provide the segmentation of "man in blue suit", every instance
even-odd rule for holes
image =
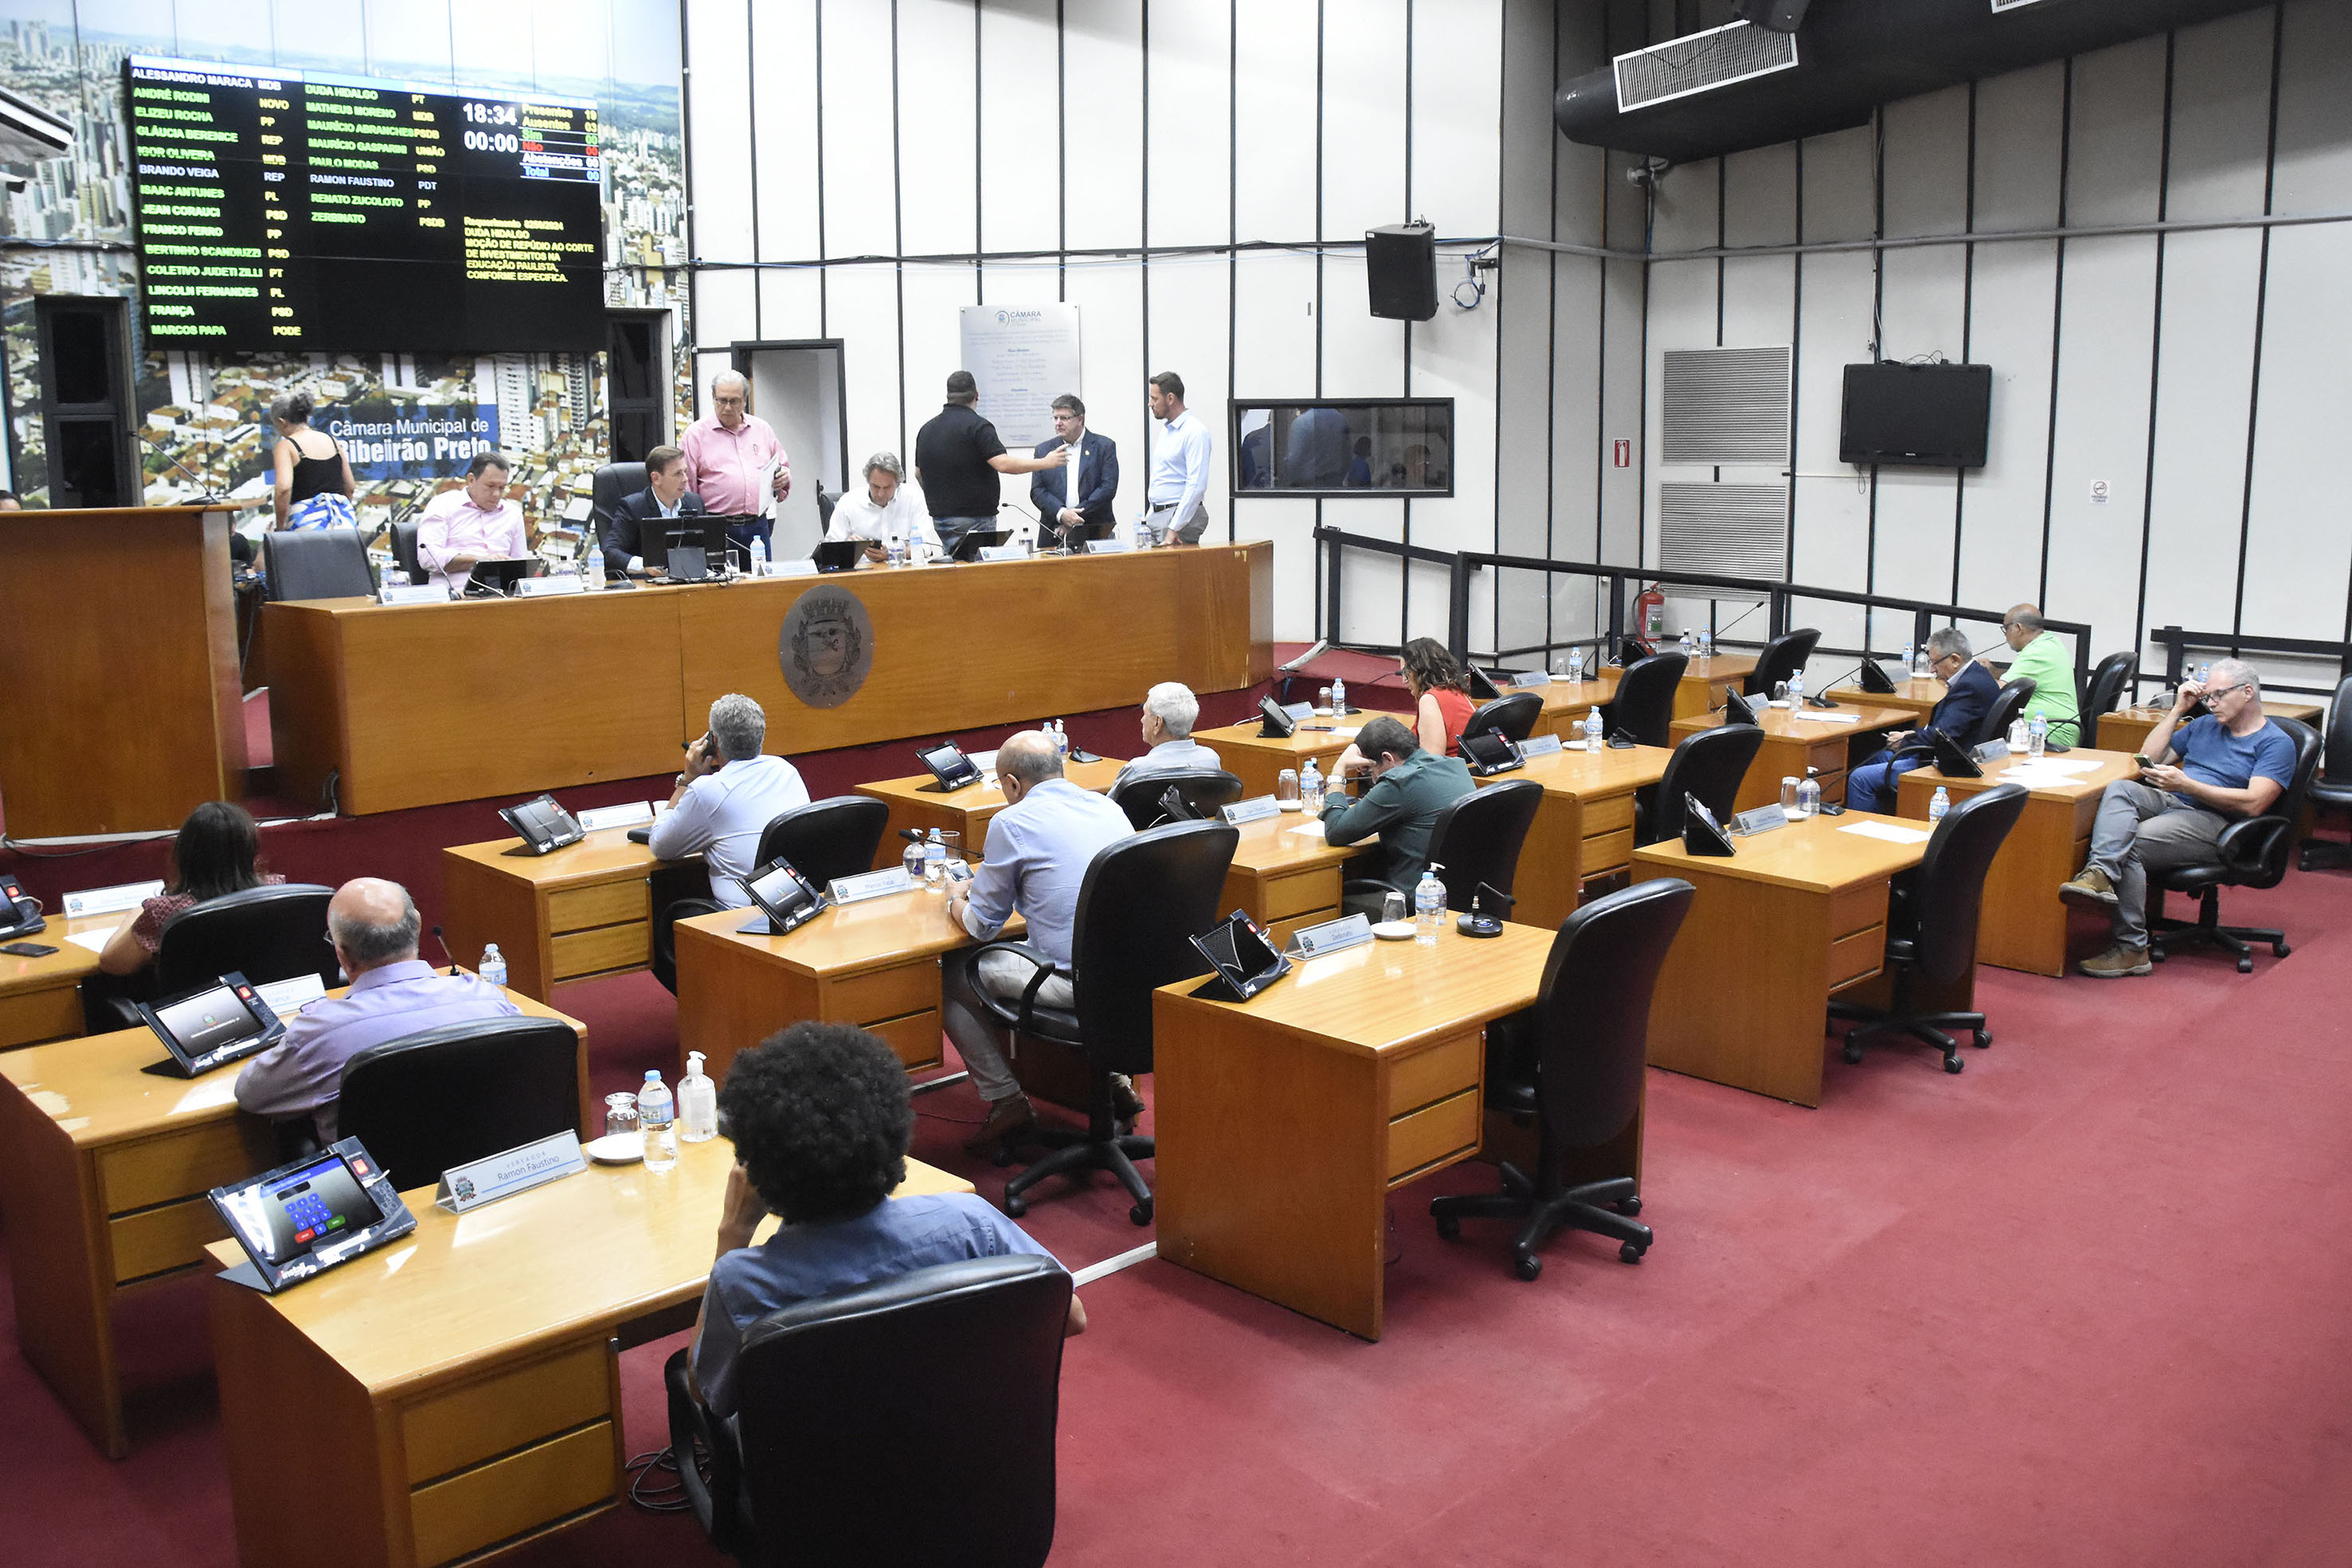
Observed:
[[[688,489],[684,453],[677,446],[663,445],[646,454],[647,487],[616,502],[602,530],[602,546],[610,575],[623,575],[645,570],[644,549],[646,541],[667,542],[662,529],[666,519],[703,515],[707,510],[699,495]]]
[[[1054,401],[1052,411],[1057,436],[1035,446],[1034,456],[1045,457],[1066,444],[1077,447],[1077,458],[1066,466],[1040,469],[1032,477],[1031,500],[1040,518],[1040,546],[1081,523],[1104,526],[1113,521],[1113,503],[1118,486],[1118,466],[1114,441],[1086,429],[1083,401],[1066,393]]]
[[[1969,642],[1956,628],[1946,627],[1930,633],[1927,643],[1934,674],[1948,684],[1947,694],[1932,711],[1921,731],[1888,733],[1886,752],[1848,772],[1845,803],[1853,810],[1883,813],[1893,812],[1896,802],[1896,779],[1899,774],[1928,764],[1934,754],[1925,748],[1898,756],[1906,741],[1927,741],[1926,730],[1938,730],[1965,747],[2000,692],[1998,684],[1983,665],[1972,662]]]

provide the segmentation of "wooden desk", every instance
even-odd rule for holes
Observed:
[[[1221,894],[1220,913],[1240,908],[1268,927],[1277,946],[1286,945],[1297,929],[1339,917],[1345,862],[1377,844],[1377,836],[1345,848],[1332,848],[1318,835],[1297,831],[1307,821],[1298,812],[1285,812],[1275,818],[1241,825],[1236,850]]]
[[[0,788],[9,834],[25,839],[176,828],[192,809],[206,800],[241,798],[247,758],[228,541],[231,512],[191,507],[0,512],[0,581],[11,585],[7,613],[0,618],[0,668],[6,671],[11,701],[0,732]]]
[[[1154,995],[1156,1231],[1160,1257],[1370,1340],[1381,1336],[1387,1202],[1391,1190],[1477,1153],[1481,1141],[1485,1024],[1535,1001],[1554,933],[1514,923],[1494,940],[1465,938],[1448,926],[1434,946],[1381,942],[1307,962],[1246,1004],[1233,1005],[1192,997],[1197,979],[1162,988]]]
[[[231,1064],[192,1081],[142,1072],[167,1052],[143,1028],[0,1054],[0,1207],[8,1230],[19,1347],[76,1419],[110,1458],[128,1453],[118,1379],[112,1315],[114,1300],[124,1291],[185,1273],[204,1261],[204,1246],[226,1234],[205,1194],[280,1164],[268,1123],[236,1113],[233,1087],[243,1064]],[[583,1122],[589,1111],[584,1027],[566,1018],[581,1033],[579,1078]],[[520,996],[516,1004],[533,1017],[563,1017]]]
[[[1563,739],[1573,738],[1575,727],[1591,708],[1612,700],[1622,671],[1617,667],[1604,666],[1589,678],[1574,683],[1558,680],[1539,689],[1543,695],[1543,705],[1531,734],[1560,736]]]
[[[1349,715],[1352,723],[1341,725],[1328,718],[1306,719],[1290,737],[1261,738],[1257,720],[1210,730],[1195,730],[1192,740],[1216,751],[1224,768],[1243,779],[1244,799],[1276,793],[1278,774],[1285,768],[1302,770],[1310,757],[1328,779],[1336,758],[1346,750],[1362,724],[1377,714]],[[1349,730],[1347,735],[1336,734],[1334,727]]]
[[[98,953],[67,938],[76,934],[110,933],[136,917],[136,911],[76,917],[48,915],[45,930],[33,936],[7,939],[57,947],[56,954],[33,959],[0,953],[0,1050],[82,1035],[86,1024],[78,988],[82,980],[98,970]]]
[[[703,732],[709,703],[729,690],[752,695],[768,712],[770,746],[788,755],[932,734],[940,712],[978,727],[1135,704],[1155,680],[1175,679],[1202,693],[1246,687],[1271,675],[1271,544],[1264,543],[668,588],[611,589],[593,594],[387,607],[355,599],[272,604],[266,610],[276,763],[283,794],[314,800],[333,770],[343,811],[366,813],[674,772],[681,742]],[[833,708],[809,707],[784,684],[779,643],[787,612],[810,593],[852,595],[871,622],[870,669],[860,689]],[[957,625],[994,627],[987,657],[942,658],[942,642]],[[541,700],[542,687],[567,694],[594,670],[599,701]]]
[[[1756,656],[1718,653],[1709,658],[1691,657],[1675,692],[1675,716],[1702,716],[1723,706],[1725,691],[1741,685],[1756,666]],[[1661,652],[1669,645],[1661,643]]]
[[[651,876],[663,863],[644,845],[628,841],[626,827],[591,832],[580,842],[541,856],[516,853],[522,841],[508,839],[443,849],[448,948],[462,964],[478,964],[485,945],[495,942],[509,963],[509,988],[544,1003],[556,984],[646,968],[651,960]]]
[[[2019,818],[1991,863],[1983,890],[1977,953],[1979,962],[2031,973],[2062,977],[2072,956],[2088,956],[2106,946],[2113,938],[2102,928],[2094,942],[2087,935],[2080,955],[2070,955],[2068,915],[2056,893],[2086,862],[2089,836],[2107,784],[2137,777],[2139,769],[2128,755],[2078,747],[2054,761],[2096,763],[2095,770],[2063,783],[2034,785]],[[2003,782],[2012,760],[1984,763],[1981,779],[1948,779],[1933,767],[1903,773],[1897,781],[1899,815],[1924,821],[1935,788],[1944,786],[1954,803]]]
[[[1554,930],[1581,904],[1585,883],[1622,871],[1630,862],[1634,838],[1634,790],[1659,782],[1672,752],[1663,747],[1637,747],[1626,749],[1603,749],[1598,756],[1577,749],[1528,759],[1521,769],[1476,781],[1483,786],[1516,779],[1535,781],[1543,788],[1543,799],[1521,851],[1513,887],[1517,901],[1510,915],[1517,922]]]
[[[2142,751],[2147,738],[2169,710],[2149,706],[2133,706],[2112,711],[2098,716],[2096,741],[2099,749],[2130,755]],[[2266,700],[2261,705],[2267,718],[2291,718],[2318,727],[2324,715],[2324,705],[2299,701],[2275,702]]]
[[[1809,767],[1817,770],[1824,801],[1843,803],[1845,777],[1854,737],[1911,726],[1911,715],[1895,708],[1840,705],[1837,711],[1857,714],[1856,723],[1845,724],[1792,716],[1787,709],[1766,708],[1758,715],[1765,737],[1735,797],[1736,811],[1780,801],[1781,779],[1792,776],[1802,779]],[[1676,740],[1722,725],[1722,714],[1675,719],[1670,728]],[[1807,707],[1807,715],[1830,711]]]
[[[1675,875],[1693,883],[1696,894],[1658,980],[1648,1028],[1649,1063],[1809,1106],[1820,1103],[1825,1043],[1825,1003],[1830,994],[1876,977],[1882,969],[1890,877],[1920,862],[1925,844],[1887,842],[1840,830],[1850,824],[1897,819],[1852,812],[1837,818],[1819,817],[1736,841],[1732,858],[1690,857],[1677,841],[1643,847],[1633,852],[1633,882]],[[1967,1007],[1966,998],[1939,999],[1937,1006]]]
[[[855,787],[855,792],[884,800],[890,810],[888,828],[877,848],[876,868],[901,863],[906,845],[896,834],[905,830],[960,831],[965,858],[975,862],[983,857],[987,824],[1008,802],[992,775],[950,793],[942,793],[929,774],[867,782]],[[1092,763],[1066,763],[1064,777],[1089,792],[1106,792],[1126,762],[1106,757]]]
[[[720,1139],[685,1145],[670,1172],[597,1166],[457,1218],[435,1208],[430,1186],[403,1194],[419,1226],[404,1240],[271,1297],[216,1277],[209,1286],[221,1415],[240,1562],[247,1568],[308,1568],[326,1555],[358,1568],[425,1568],[571,1526],[622,1503],[627,1484],[617,1350],[688,1326],[705,1291],[733,1146]],[[971,1191],[963,1180],[909,1159],[900,1195]],[[233,1242],[212,1249],[220,1264],[243,1261]]]
[[[1843,706],[1900,709],[1911,716],[1907,727],[1916,728],[1943,698],[1947,690],[1945,684],[1937,678],[1913,676],[1897,682],[1895,692],[1885,694],[1870,692],[1857,685],[1837,686],[1821,694]]]

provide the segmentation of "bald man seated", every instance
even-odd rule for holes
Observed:
[[[440,975],[417,956],[421,918],[406,890],[394,882],[366,877],[343,883],[328,906],[328,933],[350,987],[344,996],[313,1002],[291,1021],[283,1042],[252,1059],[238,1076],[234,1093],[241,1109],[278,1121],[308,1117],[321,1145],[336,1141],[340,1082],[344,1063],[363,1049],[446,1025],[519,1014],[503,991],[471,975]]]

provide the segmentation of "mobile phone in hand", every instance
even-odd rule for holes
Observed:
[[[2145,769],[2155,765],[2149,757],[2142,753],[2135,753],[2132,759],[2140,768]]]

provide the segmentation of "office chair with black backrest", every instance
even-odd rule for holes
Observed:
[[[1222,807],[1240,800],[1245,786],[1239,777],[1224,770],[1195,770],[1192,771],[1149,773],[1132,777],[1110,791],[1110,801],[1120,808],[1138,830],[1153,827],[1171,820],[1163,804],[1168,789],[1174,789],[1197,820],[1213,817]]]
[[[1526,838],[1543,797],[1542,786],[1524,779],[1492,783],[1459,798],[1444,808],[1431,828],[1429,860],[1447,891],[1446,908],[1458,913],[1469,911],[1481,883],[1507,896],[1511,895],[1516,870]],[[1491,902],[1482,911],[1501,919],[1507,916],[1509,906],[1493,907]]]
[[[1076,997],[1068,1012],[1035,1005],[1036,984],[1016,1001],[1000,1000],[973,982],[972,990],[992,1019],[1019,1036],[1012,1060],[1021,1061],[1020,1041],[1031,1041],[1044,1052],[1082,1052],[1087,1127],[1083,1133],[1042,1126],[1020,1134],[1054,1150],[1007,1182],[1003,1207],[1017,1218],[1028,1207],[1023,1195],[1049,1176],[1109,1169],[1135,1200],[1129,1217],[1139,1226],[1150,1223],[1152,1195],[1132,1162],[1153,1155],[1153,1139],[1119,1132],[1111,1098],[1110,1076],[1149,1073],[1152,1065],[1152,990],[1208,971],[1190,939],[1214,924],[1224,880],[1240,834],[1223,822],[1188,822],[1150,829],[1108,845],[1092,859],[1082,883],[1074,917],[1071,978]],[[983,956],[997,950],[1018,952],[1044,967],[1046,956],[1027,945],[998,942],[981,946],[963,959],[974,975]]]
[[[715,1418],[694,1391],[689,1349],[676,1352],[664,1369],[673,1448],[688,1504],[714,1544],[747,1568],[824,1568],[852,1563],[873,1568],[1034,1568],[1047,1561],[1055,1526],[1058,1383],[1072,1277],[1050,1258],[1017,1254],[936,1265],[786,1307],[758,1321],[745,1333],[736,1364],[734,1419]]]
[[[619,502],[648,487],[647,465],[641,462],[606,464],[595,470],[592,479],[592,521],[600,538],[618,514]]]
[[[582,1100],[587,1087],[578,1033],[566,1021],[533,1017],[498,1017],[446,1025],[367,1048],[351,1056],[341,1070],[336,1127],[341,1137],[356,1137],[403,1187],[435,1182],[448,1169],[566,1132],[582,1133]]]
[[[1515,743],[1527,740],[1541,713],[1542,696],[1538,691],[1514,691],[1477,707],[1464,725],[1463,735],[1496,733]]]
[[[2337,688],[2329,714],[2320,774],[2312,780],[2307,796],[2314,813],[2336,809],[2352,814],[2352,678],[2346,678]],[[2352,863],[2352,845],[2315,837],[2304,840],[2299,860],[2302,870],[2337,869]]]
[[[1570,1156],[1612,1145],[1625,1133],[1642,1106],[1648,1019],[1657,976],[1695,893],[1692,884],[1674,877],[1638,883],[1577,910],[1558,929],[1535,1007],[1490,1025],[1486,1103],[1517,1115],[1536,1114],[1540,1128],[1537,1169],[1530,1175],[1506,1162],[1500,1167],[1502,1192],[1433,1198],[1430,1208],[1440,1236],[1454,1240],[1465,1218],[1523,1218],[1513,1250],[1515,1272],[1532,1281],[1542,1270],[1538,1248],[1562,1227],[1591,1231],[1618,1239],[1622,1261],[1637,1263],[1653,1241],[1652,1230],[1629,1218],[1641,1210],[1636,1180],[1629,1175],[1568,1186],[1564,1172]]]
[[[419,523],[412,517],[396,521],[391,527],[392,550],[395,566],[405,578],[407,586],[425,582],[429,577],[418,553]]]
[[[1790,631],[1769,641],[1759,653],[1756,666],[1743,682],[1743,695],[1769,696],[1775,684],[1789,681],[1808,664],[1822,634],[1818,629],[1806,628]]]
[[[1994,699],[1972,733],[1962,738],[1964,744],[1973,747],[2005,738],[2011,725],[2037,692],[2037,683],[2030,678],[2020,677],[2001,685]]]
[[[2317,732],[2296,720],[2270,719],[2286,733],[2295,746],[2295,760],[2289,785],[2263,816],[2235,821],[2222,831],[2211,858],[2147,876],[2147,909],[2151,959],[2163,961],[2176,949],[2202,945],[2220,946],[2235,955],[2240,973],[2252,973],[2251,943],[2269,943],[2275,956],[2285,957],[2291,951],[2282,930],[2221,925],[2218,895],[2224,885],[2264,889],[2278,885],[2292,860],[2294,837],[2323,749]],[[2200,918],[2190,923],[2162,916],[2164,893],[2185,893],[2200,900]]]
[[[753,864],[756,869],[782,858],[822,890],[836,878],[859,874],[874,869],[878,846],[888,823],[888,805],[877,798],[851,795],[814,801],[777,815],[762,831]]]
[[[2136,670],[2137,653],[2130,650],[2106,655],[2096,666],[2078,709],[2081,725],[2080,743],[2090,746],[2095,740],[2098,716],[2116,710]]]
[[[1942,1050],[1946,1071],[1958,1074],[1964,1067],[1955,1038],[1945,1030],[1969,1030],[1977,1048],[1987,1048],[1993,1040],[1982,1012],[1916,1012],[1911,998],[1915,978],[1940,987],[1954,984],[1974,967],[1983,883],[1992,861],[2029,798],[2023,787],[2004,784],[1969,797],[1952,807],[1931,836],[1918,867],[1894,882],[1885,925],[1885,963],[1894,973],[1893,1009],[1885,1011],[1832,998],[1829,1016],[1859,1020],[1844,1038],[1844,1061],[1858,1064],[1865,1040],[1882,1034],[1908,1034]]]
[[[261,536],[269,601],[276,601],[373,596],[377,591],[365,549],[353,528],[331,528],[269,532]]]
[[[1685,737],[1675,747],[1654,790],[1636,793],[1636,845],[1678,840],[1683,831],[1685,796],[1696,796],[1722,822],[1731,818],[1738,791],[1762,743],[1765,732],[1759,725],[1727,724]]]
[[[1676,690],[1689,662],[1679,651],[1660,653],[1642,659],[1624,668],[1612,700],[1600,705],[1605,731],[1612,735],[1622,730],[1639,744],[1665,747],[1674,744],[1671,732]]]

